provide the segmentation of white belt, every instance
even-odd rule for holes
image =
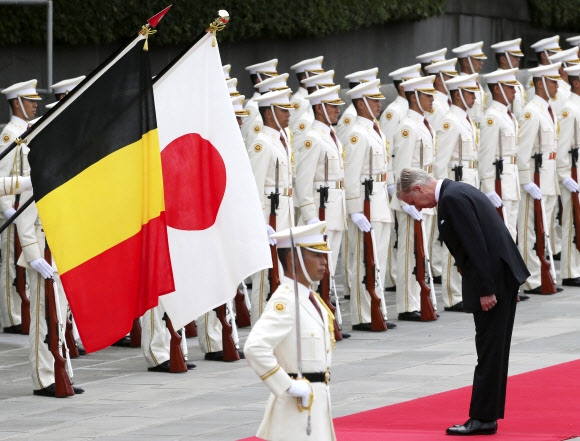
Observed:
[[[283,196],[292,196],[292,188],[278,188],[278,193]],[[275,187],[264,187],[264,192],[266,195],[270,195],[271,193],[275,193],[276,191]]]
[[[451,161],[449,165],[452,170],[455,166],[460,165],[465,168],[469,168],[473,169],[477,168],[477,160],[465,160],[461,161]]]
[[[372,180],[373,178],[374,182],[382,182],[386,181],[386,173],[382,173],[380,174],[372,175]],[[367,175],[365,176],[361,176],[360,181],[362,182],[361,183],[367,180],[369,176]]]
[[[542,153],[542,159],[545,160],[555,160],[556,158],[556,152],[544,152],[546,153]]]
[[[314,184],[314,188],[315,190],[321,187],[325,187],[328,186],[330,190],[331,189],[343,189],[344,187],[344,181],[342,180],[338,180],[334,181],[327,181],[329,182],[321,181],[315,181]]]
[[[517,155],[512,155],[514,156],[502,156],[503,164],[516,164],[517,162]]]

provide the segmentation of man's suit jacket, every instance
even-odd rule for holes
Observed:
[[[438,225],[441,239],[445,242],[462,274],[462,293],[465,312],[476,312],[481,310],[480,297],[496,294],[498,301],[505,300],[507,296],[516,294],[505,287],[503,274],[507,268],[513,276],[513,284],[521,285],[530,274],[508,230],[495,209],[484,194],[470,185],[445,179],[441,187],[438,204]]]

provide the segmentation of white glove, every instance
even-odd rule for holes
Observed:
[[[53,269],[51,265],[43,258],[39,258],[34,260],[29,263],[30,266],[39,273],[46,279],[51,278],[53,274]]]
[[[16,211],[14,208],[10,208],[4,211],[3,210],[3,215],[8,219],[17,212]]]
[[[563,185],[572,193],[578,192],[579,191],[579,187],[577,182],[572,179],[571,177],[566,177],[562,182]]]
[[[19,190],[22,192],[30,190],[32,190],[32,186],[31,179],[29,176],[18,177],[19,188],[20,186]]]
[[[402,206],[402,209],[414,219],[419,221],[422,220],[422,215],[420,211],[418,211],[414,205],[404,205],[406,206]]]
[[[498,194],[494,191],[486,193],[485,194],[493,205],[495,206],[493,207],[500,208],[502,205],[502,201]]]
[[[369,221],[364,214],[359,212],[356,212],[351,214],[351,219],[362,232],[369,232],[371,229],[371,225]]]
[[[310,386],[307,381],[301,380],[293,380],[291,385],[287,391],[291,396],[303,399],[302,400],[302,406],[304,407],[308,406],[309,402],[310,392],[311,394]]]
[[[395,184],[389,184],[388,186],[387,184],[387,189],[389,196],[393,196],[395,189]]]
[[[269,244],[272,246],[276,245],[277,242],[276,239],[273,239],[269,237],[276,232],[275,231],[269,224],[266,224],[266,228],[268,236]]]
[[[320,222],[320,219],[317,217],[311,219],[307,221],[306,222],[307,226],[308,225]]]
[[[535,183],[531,182],[523,185],[524,190],[530,194],[533,198],[538,200],[542,198],[542,194],[541,190]]]

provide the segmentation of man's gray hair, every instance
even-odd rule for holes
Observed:
[[[434,177],[422,169],[418,168],[404,168],[401,172],[401,174],[397,182],[397,196],[399,199],[401,194],[407,194],[412,191],[414,185],[418,185],[423,186],[435,181]]]

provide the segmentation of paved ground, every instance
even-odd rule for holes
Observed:
[[[0,334],[0,439],[33,440],[83,440],[154,441],[184,440],[229,441],[253,435],[260,422],[268,392],[244,361],[225,363],[203,361],[197,339],[188,339],[189,359],[197,364],[197,369],[184,374],[147,373],[140,349],[111,348],[73,360],[76,384],[85,388],[86,393],[62,400],[32,396],[27,359],[27,336]],[[341,416],[404,401],[471,384],[475,361],[472,317],[467,314],[440,311],[440,320],[429,323],[399,323],[398,329],[382,333],[352,332],[352,338],[337,343],[332,372],[333,416]],[[580,358],[580,287],[551,296],[533,296],[531,300],[519,304],[513,341],[510,374],[517,374]],[[390,316],[394,316],[394,294],[389,292]],[[346,301],[342,307],[345,324],[349,320]],[[248,333],[248,329],[240,329],[242,344]],[[462,422],[467,417],[467,413],[448,423]]]

